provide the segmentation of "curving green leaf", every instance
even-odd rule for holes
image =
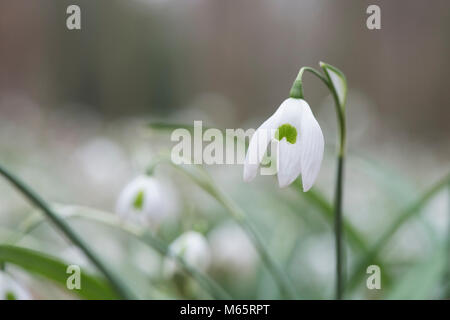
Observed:
[[[62,287],[67,289],[66,282],[70,274],[66,273],[68,265],[58,259],[34,250],[32,250],[21,247],[9,245],[0,245],[0,260],[17,266],[33,274],[41,276],[58,284]],[[89,299],[106,299],[110,300],[119,298],[114,291],[105,280],[87,273],[81,270],[81,289],[68,290],[68,292],[73,293],[82,298]]]
[[[437,284],[438,284],[442,277],[445,265],[445,251],[441,248],[424,261],[410,268],[406,273],[392,288],[385,298],[398,300],[399,299],[417,300],[432,299],[433,291]]]
[[[85,255],[97,268],[105,277],[120,296],[125,299],[134,299],[136,298],[134,294],[122,280],[101,258],[98,254],[91,249],[90,245],[81,238],[75,230],[74,230],[63,220],[59,216],[47,203],[44,199],[16,176],[0,165],[0,174],[7,180],[32,204],[41,210],[46,217],[51,221],[57,229],[67,236],[73,244],[80,248]]]
[[[411,218],[416,216],[429,200],[440,191],[447,186],[450,181],[450,173],[425,192],[415,201],[398,214],[396,219],[382,235],[373,247],[369,251],[366,255],[362,257],[356,265],[355,271],[353,273],[348,282],[348,289],[350,290],[355,288],[360,282],[365,273],[365,270],[368,265],[372,264],[373,260],[377,258],[380,252],[402,225]]]

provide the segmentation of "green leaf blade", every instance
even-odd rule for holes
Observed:
[[[17,266],[32,274],[37,275],[52,281],[57,284],[59,284],[62,288],[66,288],[66,282],[70,274],[66,273],[68,265],[58,259],[34,250],[16,246],[8,245],[0,245],[0,260]],[[105,280],[87,273],[81,270],[81,288],[72,290],[66,289],[71,293],[75,294],[84,299],[96,300],[100,299],[105,300],[110,300],[119,298]]]

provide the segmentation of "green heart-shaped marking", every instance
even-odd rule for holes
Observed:
[[[278,127],[277,131],[275,133],[275,138],[280,141],[284,138],[286,138],[287,142],[294,144],[296,143],[297,135],[297,131],[295,127],[291,125],[286,123]]]

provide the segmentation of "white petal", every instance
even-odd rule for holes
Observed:
[[[244,181],[248,182],[254,179],[257,174],[258,169],[260,164],[267,149],[269,142],[273,139],[274,131],[277,125],[277,121],[276,121],[278,114],[278,110],[259,127],[251,138],[246,157],[244,165]]]
[[[297,178],[301,171],[301,161],[300,157],[301,153],[300,145],[301,119],[306,101],[299,99],[287,98],[280,106],[275,113],[258,128],[255,133],[250,142],[244,166],[244,180],[247,182],[252,180],[256,176],[260,164],[267,149],[268,145],[273,138],[277,128],[284,124],[289,124],[293,126],[297,129],[297,139],[295,144],[292,144],[283,139],[286,142],[280,143],[277,154],[278,162],[278,179],[281,187],[287,186]]]
[[[302,149],[301,152],[301,158],[302,176],[303,190],[306,192],[311,188],[315,181],[320,170],[324,149],[324,138],[320,127],[307,103],[305,101],[301,122],[301,127],[300,140]]]
[[[302,146],[300,137],[302,133],[301,122],[305,101],[303,100],[289,98],[282,105],[283,109],[282,109],[278,119],[280,125],[288,124],[296,128],[297,132],[296,142],[292,144],[284,138],[278,143],[278,157],[277,155],[278,163],[278,181],[280,187],[285,187],[289,185],[298,177],[301,172],[301,154]]]
[[[298,177],[301,172],[301,145],[299,140],[294,144],[290,144],[285,138],[278,143],[278,181],[281,188],[285,187],[289,185]]]

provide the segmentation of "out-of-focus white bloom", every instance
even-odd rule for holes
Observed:
[[[0,272],[0,300],[31,300],[32,298],[30,292],[10,276],[4,272]]]
[[[229,271],[232,273],[242,275],[248,275],[253,271],[257,260],[257,254],[252,244],[242,229],[238,226],[232,223],[225,223],[215,228],[208,236],[211,248],[212,256],[212,264],[215,269]]]
[[[205,271],[209,268],[211,260],[211,254],[209,245],[205,237],[200,233],[193,231],[189,231],[176,238],[169,247],[170,253],[172,255],[179,256],[184,259],[185,262],[201,271]],[[166,277],[172,277],[178,270],[176,262],[173,258],[169,257],[164,261],[163,272]]]
[[[268,119],[257,129],[250,142],[244,166],[244,180],[248,182],[255,178],[260,164],[266,152],[268,146],[271,141],[278,141],[277,152],[277,171],[279,186],[285,187],[292,183],[302,173],[303,190],[306,192],[311,188],[315,181],[319,172],[323,156],[324,148],[324,139],[322,131],[311,110],[307,102],[302,99],[289,98],[284,101],[273,115]]]
[[[134,223],[146,225],[154,227],[158,226],[163,220],[175,214],[176,210],[177,197],[174,190],[156,178],[148,176],[139,176],[129,183],[123,190],[119,196],[117,203],[116,210],[119,215],[122,219],[130,221]]]
[[[105,137],[97,137],[90,140],[86,143],[80,146],[74,153],[75,164],[78,168],[80,166],[88,179],[98,186],[111,186],[111,184],[119,182],[129,174],[126,164],[126,158],[122,149],[113,141]],[[114,175],[110,174],[114,171]]]

